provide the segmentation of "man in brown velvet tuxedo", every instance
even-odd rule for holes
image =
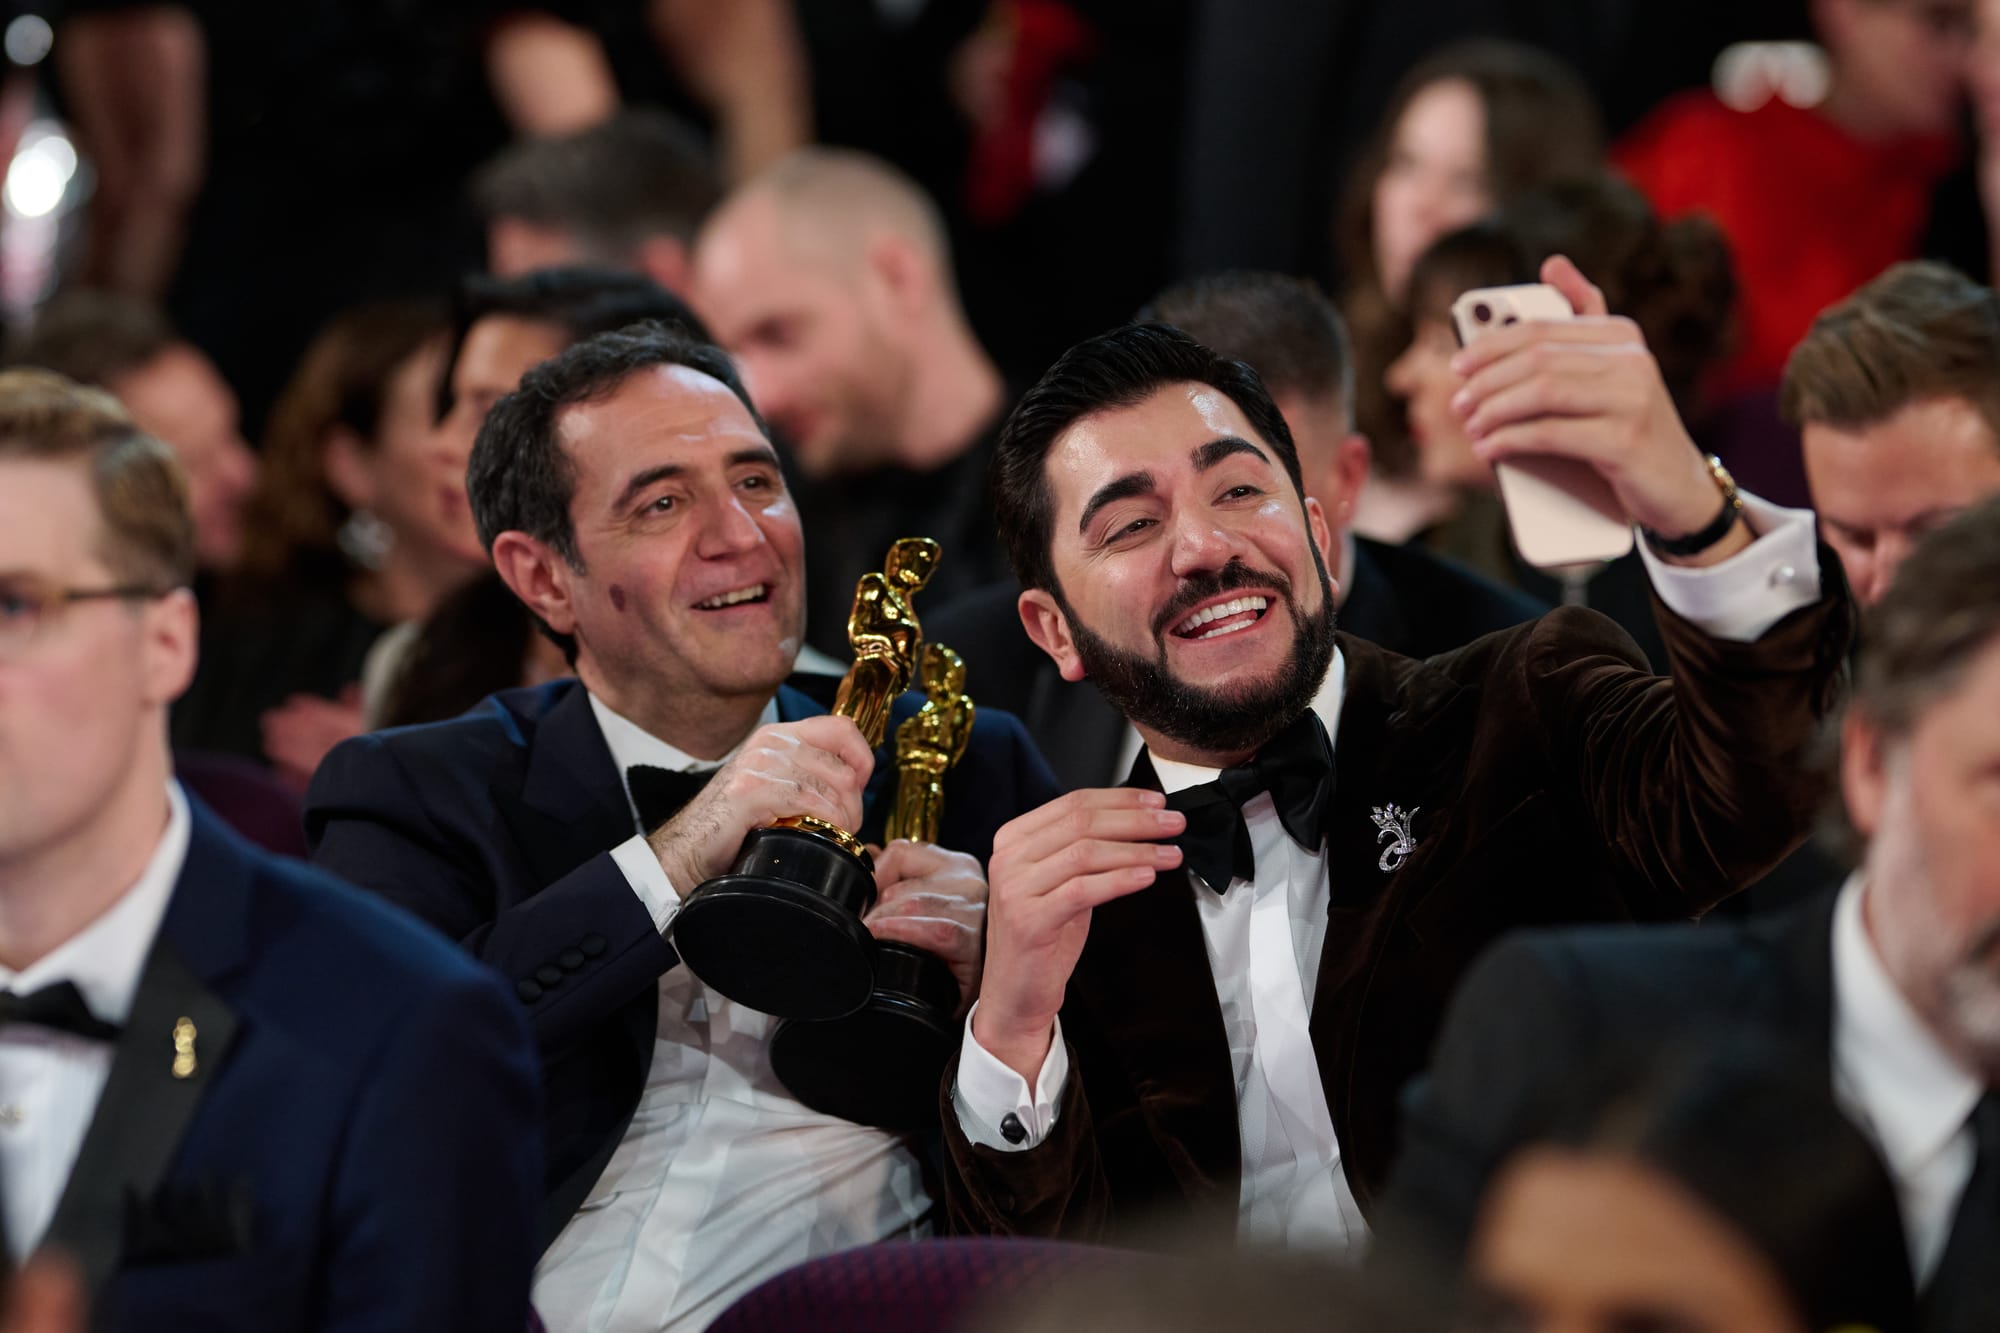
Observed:
[[[1344,1249],[1361,1242],[1394,1149],[1397,1090],[1421,1066],[1452,988],[1480,948],[1508,928],[1541,922],[1690,918],[1757,876],[1799,840],[1820,795],[1802,756],[1836,699],[1852,618],[1837,565],[1815,547],[1811,516],[1742,497],[1687,438],[1640,336],[1565,259],[1544,270],[1583,316],[1571,324],[1518,324],[1461,353],[1461,409],[1484,456],[1563,454],[1597,469],[1641,533],[1673,677],[1652,677],[1625,633],[1594,612],[1567,608],[1421,663],[1334,631],[1318,504],[1304,496],[1292,437],[1255,374],[1162,325],[1133,325],[1074,347],[1023,400],[1006,426],[995,465],[999,516],[1023,589],[1018,608],[1029,633],[1069,680],[1093,679],[1146,741],[1126,787],[1074,792],[1003,827],[993,847],[983,991],[944,1089],[950,1218],[960,1230],[1096,1237],[1155,1213],[1203,1220],[1243,1239]]]

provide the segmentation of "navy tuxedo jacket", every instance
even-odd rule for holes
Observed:
[[[542,1220],[546,1244],[583,1200],[624,1133],[649,1068],[657,1020],[657,979],[679,960],[608,853],[636,832],[623,785],[581,684],[565,680],[496,694],[460,719],[360,736],[334,749],[317,773],[307,798],[307,837],[314,861],[414,912],[503,974],[516,989],[543,1054],[547,1103],[547,1187]],[[980,709],[965,756],[948,775],[940,845],[987,860],[999,825],[1057,795],[1056,782],[1018,722],[1004,712]],[[777,692],[781,722],[824,713],[837,681],[803,675]],[[878,754],[861,837],[876,841],[893,798],[894,768],[887,745]],[[924,702],[914,691],[897,700],[888,734]]]
[[[98,1329],[167,1330],[512,1330],[526,1327],[540,1163],[537,1079],[529,1034],[505,988],[412,920],[305,865],[255,850],[193,799],[190,846],[96,1110],[44,1241],[81,1262]]]

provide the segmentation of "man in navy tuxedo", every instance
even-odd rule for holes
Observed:
[[[730,867],[748,831],[781,816],[809,813],[878,840],[894,774],[848,718],[826,715],[832,680],[787,682],[804,624],[803,535],[770,441],[723,352],[655,324],[587,338],[529,373],[484,421],[468,475],[475,516],[500,574],[570,658],[577,678],[500,694],[452,722],[359,737],[330,754],[308,795],[308,837],[315,859],[421,915],[506,976],[534,1027],[546,1064],[549,1167],[535,1305],[554,1330],[699,1327],[760,1278],[819,1252],[925,1229],[931,1205],[921,1161],[902,1138],[809,1111],[771,1073],[771,1020],[703,986],[663,938],[687,892]],[[982,711],[965,757],[947,779],[942,847],[895,841],[875,859],[880,898],[869,929],[944,957],[968,998],[980,959],[985,891],[983,864],[998,825],[1054,796],[1054,781],[1016,721]],[[891,726],[920,701],[905,695]]]
[[[46,1246],[77,1263],[100,1327],[203,1330],[514,1329],[525,1327],[540,1160],[533,1051],[516,1005],[502,988],[414,921],[305,866],[252,849],[171,780],[166,711],[195,666],[194,531],[178,466],[107,397],[44,371],[0,373],[0,1217],[12,1261]]]

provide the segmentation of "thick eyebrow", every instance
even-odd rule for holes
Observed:
[[[1102,486],[1091,496],[1080,517],[1078,527],[1079,534],[1085,533],[1094,515],[1107,505],[1133,496],[1151,494],[1157,487],[1151,472],[1140,471],[1123,475]]]
[[[1223,436],[1205,443],[1194,450],[1191,456],[1196,472],[1206,472],[1229,457],[1241,454],[1250,454],[1269,465],[1270,459],[1264,451],[1250,441],[1234,436]]]
[[[644,469],[631,477],[615,501],[613,508],[621,510],[649,486],[659,481],[683,475],[688,471],[684,465],[671,463]]]
[[[643,470],[630,478],[614,503],[614,509],[622,509],[648,487],[656,482],[687,474],[687,466],[676,463],[667,463]],[[781,467],[774,449],[767,445],[739,449],[726,457],[725,466],[733,467],[754,464],[764,464],[776,469]]]

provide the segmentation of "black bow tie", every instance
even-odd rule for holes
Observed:
[[[1247,764],[1224,769],[1215,779],[1169,795],[1166,804],[1188,816],[1186,830],[1173,841],[1183,849],[1185,866],[1221,894],[1234,878],[1253,879],[1255,866],[1242,806],[1261,792],[1269,792],[1285,832],[1307,853],[1317,853],[1323,839],[1324,814],[1331,783],[1332,764],[1329,740],[1317,716],[1309,709],[1264,746]]]
[[[628,787],[644,828],[649,832],[670,819],[704,789],[716,770],[680,771],[649,765],[633,765],[626,772]]]
[[[92,1013],[76,985],[69,980],[45,986],[25,995],[0,990],[0,1028],[15,1024],[31,1024],[94,1040],[115,1041],[121,1032],[118,1026],[102,1020]]]

